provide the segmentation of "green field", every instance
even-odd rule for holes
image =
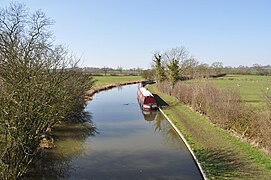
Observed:
[[[144,79],[140,76],[93,76],[93,77],[96,81],[95,85],[97,86],[101,86],[103,85],[117,83],[124,82],[135,81],[142,80]]]
[[[265,91],[270,91],[271,93],[271,76],[264,76],[244,75],[227,75],[227,76],[214,79],[210,79],[207,81],[214,83],[217,87],[221,88],[230,87],[234,88],[239,89],[242,97],[244,101],[253,105],[263,105],[264,103],[264,99],[263,95]]]

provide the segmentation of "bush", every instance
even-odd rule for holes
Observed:
[[[261,112],[260,114],[259,112],[252,123],[252,127],[248,133],[249,137],[251,137],[251,139],[254,139],[257,144],[261,147],[263,147],[270,152],[271,150],[271,142],[270,138],[271,130],[271,121],[270,117],[267,112]]]

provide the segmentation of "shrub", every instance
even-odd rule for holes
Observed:
[[[268,91],[270,90],[266,91],[265,90],[264,95],[265,99],[268,110],[270,113],[271,115],[271,93]]]
[[[267,112],[260,112],[262,113],[258,113],[255,117],[254,121],[252,121],[251,129],[250,130],[247,134],[250,138],[251,139],[255,140],[255,142],[259,144],[260,147],[263,147],[267,149],[269,153],[271,150],[271,142],[270,138],[271,130],[271,124],[270,117]]]

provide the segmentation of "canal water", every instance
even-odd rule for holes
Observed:
[[[98,93],[94,95],[93,100],[88,103],[85,109],[89,119],[95,125],[95,129],[91,128],[87,125],[66,125],[63,127],[56,128],[55,133],[56,137],[55,141],[56,147],[46,152],[41,160],[40,164],[35,166],[28,178],[31,179],[126,179],[203,179],[192,157],[182,141],[164,117],[158,112],[146,113],[141,110],[136,97],[137,85],[129,85]]]

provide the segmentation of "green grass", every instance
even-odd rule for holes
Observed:
[[[97,86],[101,86],[103,85],[117,83],[124,82],[135,81],[142,80],[144,79],[140,76],[93,76],[96,81],[95,85]]]
[[[266,76],[246,75],[227,75],[227,76],[214,79],[210,79],[206,82],[211,82],[219,88],[224,88],[229,87],[239,89],[244,102],[257,106],[264,106],[264,97],[263,95],[265,91],[270,91],[271,93],[271,76]],[[188,81],[190,84],[191,82]]]
[[[160,96],[169,106],[163,106],[162,108],[167,115],[182,133],[190,145],[202,166],[209,179],[244,179],[242,178],[251,179],[271,179],[271,158],[249,144],[233,136],[229,133],[211,124],[206,117],[194,112],[184,105],[180,103],[174,98],[159,92],[153,85],[148,87],[150,91]]]

